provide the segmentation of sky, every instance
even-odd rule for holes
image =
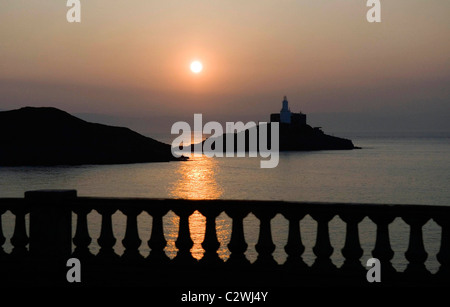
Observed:
[[[193,113],[202,113],[207,121],[268,120],[270,113],[279,112],[283,96],[287,95],[291,110],[307,113],[315,125],[337,130],[344,127],[351,129],[450,130],[450,0],[381,0],[381,23],[369,23],[366,19],[366,0],[199,0],[129,1],[81,0],[81,23],[68,23],[66,1],[2,0],[0,4],[0,109],[5,110],[29,106],[52,106],[93,119],[136,125],[137,119],[144,123],[141,131],[166,131],[176,119],[193,118]],[[204,68],[200,74],[193,74],[188,67],[193,60],[202,61]]]

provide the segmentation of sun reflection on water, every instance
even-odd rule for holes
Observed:
[[[173,198],[194,199],[217,199],[222,195],[223,191],[216,181],[216,177],[218,168],[217,163],[218,163],[215,159],[204,156],[200,157],[191,157],[189,161],[179,163],[179,167],[177,171],[179,176],[177,181],[170,187],[169,193]]]
[[[216,180],[218,165],[215,159],[204,156],[201,157],[190,157],[189,161],[179,163],[179,168],[177,172],[179,176],[177,180],[169,188],[169,193],[173,198],[192,199],[218,199],[224,192]],[[194,245],[191,250],[192,256],[197,259],[203,258],[204,250],[201,245],[205,237],[206,219],[200,212],[196,211],[190,216],[189,221],[191,236]],[[168,243],[166,248],[166,252],[170,258],[175,257],[177,249],[175,243],[178,235],[179,217],[172,212],[165,216],[165,232]],[[226,246],[229,241],[231,233],[230,220],[222,214],[216,220],[216,224],[217,236],[221,246],[218,251],[220,257],[225,260],[229,257],[229,252]]]

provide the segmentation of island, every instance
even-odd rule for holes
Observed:
[[[356,147],[351,140],[343,138],[328,135],[323,132],[320,127],[312,127],[307,124],[307,115],[301,112],[297,113],[290,112],[287,97],[284,96],[280,113],[271,114],[270,119],[271,122],[279,122],[280,128],[280,151],[303,151],[326,150],[343,150],[360,149],[360,147]]]
[[[20,109],[0,112],[0,166],[34,166],[67,165],[98,164],[117,164],[176,161],[186,159],[172,157],[171,146],[142,135],[127,128],[110,126],[101,124],[87,122],[57,108],[45,107],[25,107]]]
[[[271,148],[271,124],[275,122],[279,124],[279,151],[308,151],[331,150],[345,150],[360,149],[360,147],[355,146],[351,140],[325,134],[320,127],[313,127],[307,124],[306,120],[307,116],[303,112],[295,113],[291,112],[288,105],[287,97],[285,96],[282,102],[282,108],[280,113],[274,113],[270,115],[270,121],[267,125],[267,139],[266,144]],[[218,136],[212,136],[209,141],[213,150],[217,142],[221,144],[224,152],[227,152],[226,139],[234,139],[234,151],[237,151],[238,139],[245,139],[245,151],[249,151],[250,145],[249,139],[250,134],[248,129],[232,133],[228,132]],[[260,129],[260,124],[255,124],[257,131]],[[260,141],[258,136],[257,147],[258,149]],[[206,141],[208,138],[202,142],[202,147]],[[260,135],[258,131],[256,135]],[[190,147],[195,147],[195,144]]]

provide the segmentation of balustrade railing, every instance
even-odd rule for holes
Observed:
[[[119,267],[122,273],[129,271],[143,276],[138,281],[159,283],[164,275],[189,273],[185,280],[202,280],[206,283],[226,280],[225,276],[232,276],[235,281],[249,282],[250,278],[255,282],[269,281],[273,284],[294,283],[307,284],[314,280],[319,284],[330,282],[367,284],[366,277],[367,268],[360,262],[364,252],[360,244],[359,223],[367,216],[376,226],[376,236],[372,256],[380,260],[383,283],[450,284],[450,207],[443,206],[318,203],[267,201],[148,199],[135,199],[76,197],[76,191],[35,191],[26,193],[25,198],[0,198],[0,272],[14,273],[15,267],[27,270],[37,265],[57,266],[70,257],[79,258],[87,275],[100,282],[104,270]],[[397,272],[391,262],[394,255],[390,240],[389,225],[397,218],[401,218],[410,228],[408,249],[405,254],[408,263],[405,272]],[[424,247],[422,228],[431,219],[442,228],[437,262],[441,265],[436,273],[430,273],[424,265],[428,255]],[[280,213],[288,222],[287,242],[284,248],[287,257],[285,263],[277,263],[273,256],[275,245],[272,237],[271,220]],[[344,259],[342,266],[337,267],[330,258],[334,250],[330,242],[329,222],[337,215],[346,225],[345,242],[341,252]],[[313,252],[316,257],[312,266],[307,265],[302,257],[305,250],[299,225],[307,214],[317,222],[317,233]],[[196,210],[206,218],[205,236],[201,245],[205,253],[200,260],[195,259],[190,252],[193,245],[188,219]],[[248,247],[244,233],[244,219],[251,213],[260,221],[258,241],[255,246],[257,257],[253,264],[248,260],[245,253]],[[163,218],[170,210],[179,217],[178,235],[175,244],[178,251],[173,259],[167,256],[165,250],[167,243],[164,233]],[[224,212],[232,220],[230,241],[227,246],[231,254],[225,262],[218,254],[219,244],[216,227],[216,218]],[[101,215],[100,235],[97,240],[99,251],[95,255],[91,250],[93,239],[89,232],[88,215],[94,211]],[[11,252],[5,252],[3,247],[6,242],[2,226],[2,218],[8,210],[15,216],[13,233],[10,239]],[[124,239],[119,243],[114,235],[112,217],[115,212],[120,212],[127,218]],[[151,234],[149,238],[140,238],[138,216],[144,212],[152,217]],[[151,251],[143,256],[139,249],[143,239]],[[123,244],[124,252],[119,256],[114,249],[115,244]],[[107,280],[114,282],[116,272],[104,275]],[[30,215],[30,229],[26,228],[26,214]],[[76,221],[67,220],[68,215],[76,214]],[[72,237],[72,223],[76,234]]]

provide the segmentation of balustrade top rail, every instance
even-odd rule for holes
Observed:
[[[85,207],[93,210],[110,208],[111,209],[122,210],[125,208],[132,208],[148,211],[165,209],[169,210],[197,210],[205,212],[221,210],[221,212],[233,210],[234,211],[251,212],[260,210],[277,213],[305,212],[308,214],[316,212],[328,212],[335,215],[346,213],[362,214],[367,217],[373,214],[380,214],[399,217],[406,215],[424,214],[430,219],[440,219],[441,216],[450,214],[450,206],[423,205],[413,204],[387,204],[365,203],[321,202],[289,201],[265,200],[239,200],[209,199],[204,200],[188,199],[141,198],[83,197],[77,197],[74,199],[66,200],[59,204],[69,208],[74,212],[81,207]],[[0,209],[2,214],[6,211],[13,211],[16,209],[24,210],[26,213],[30,213],[31,203],[24,198],[17,198],[5,197],[0,199]]]
[[[376,224],[376,239],[372,255],[381,261],[383,278],[393,282],[414,280],[423,283],[449,283],[450,254],[450,207],[444,206],[330,203],[232,200],[206,200],[76,197],[76,191],[27,191],[25,198],[0,198],[0,264],[6,261],[10,264],[18,259],[52,259],[76,257],[96,268],[103,263],[138,266],[155,272],[173,270],[178,273],[188,269],[208,279],[212,276],[204,275],[211,270],[220,270],[222,277],[230,272],[259,276],[263,272],[277,272],[286,280],[297,281],[303,277],[327,276],[333,279],[339,277],[365,279],[366,268],[362,266],[360,258],[363,254],[359,239],[358,225],[366,216]],[[401,273],[396,271],[391,263],[394,253],[391,247],[388,228],[395,218],[402,218],[410,227],[409,245],[405,255],[409,263],[405,271]],[[439,252],[437,256],[440,266],[438,273],[431,274],[424,265],[428,255],[424,248],[422,226],[432,219],[442,228]],[[271,221],[278,213],[289,221],[287,244],[284,249],[287,255],[286,263],[278,264],[272,256],[275,246],[272,240]],[[316,258],[311,268],[302,260],[304,249],[299,224],[306,215],[310,215],[317,223],[316,243],[313,249]],[[330,243],[329,223],[336,215],[346,224],[345,245],[341,251],[345,261],[338,269],[330,259],[334,249]],[[206,218],[205,236],[202,246],[205,252],[201,260],[194,259],[190,251],[193,245],[189,227],[189,217],[197,210]],[[255,263],[250,263],[244,254],[248,247],[243,230],[243,219],[251,213],[260,221],[258,242],[255,247],[258,254]],[[217,251],[220,246],[216,231],[216,217],[224,212],[232,219],[231,238],[228,247],[231,255],[226,262],[219,257]],[[169,259],[164,250],[167,244],[163,228],[163,218],[170,210],[180,217],[176,246],[178,251],[174,259]],[[122,242],[125,249],[123,255],[117,255],[113,248],[116,242],[113,232],[111,216],[119,210],[127,217],[125,237]],[[151,253],[143,256],[139,251],[142,241],[139,236],[137,216],[146,211],[152,218],[151,236],[147,242]],[[89,234],[87,216],[93,209],[102,216],[101,232],[97,242],[101,248],[95,256],[90,250],[92,239]],[[1,217],[7,211],[11,211],[15,216],[14,232],[11,241],[13,249],[10,254],[3,251],[5,240],[1,226]],[[75,235],[72,239],[72,212],[77,215]],[[30,225],[29,238],[25,227],[25,214],[30,214]]]

